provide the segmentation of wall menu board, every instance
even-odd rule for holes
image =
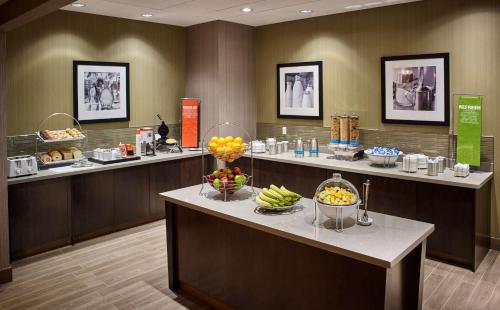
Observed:
[[[181,122],[181,148],[199,148],[200,132],[200,100],[191,98],[182,98],[181,101],[181,111],[182,115]]]
[[[465,163],[474,166],[480,166],[480,152],[482,128],[482,97],[478,96],[459,96],[458,101],[457,138],[457,163]]]

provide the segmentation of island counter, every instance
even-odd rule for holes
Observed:
[[[245,309],[324,309],[328,307],[343,309],[421,309],[423,270],[427,237],[434,231],[434,225],[377,213],[369,212],[375,223],[370,227],[355,226],[353,218],[342,233],[334,232],[329,221],[313,226],[314,210],[312,199],[301,199],[303,209],[288,215],[266,215],[256,212],[256,205],[251,196],[250,188],[246,187],[235,194],[230,201],[224,203],[218,193],[212,191],[205,197],[200,194],[201,184],[159,194],[164,201],[167,218],[167,236],[169,276],[169,287],[174,290],[180,289],[196,295],[218,307]]]

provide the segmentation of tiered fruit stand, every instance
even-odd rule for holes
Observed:
[[[202,187],[200,191],[200,195],[206,195],[210,192],[205,190],[208,187],[223,194],[223,200],[227,202],[229,195],[233,194],[249,184],[253,197],[255,194],[253,183],[253,161],[252,138],[248,132],[248,131],[238,124],[228,122],[224,122],[213,126],[207,130],[203,137],[201,146],[202,150]],[[233,162],[242,156],[248,149],[250,152],[250,174],[240,173],[239,175],[244,176],[244,182],[238,183],[225,179],[220,182],[215,183],[213,179],[206,174],[205,159],[207,153],[212,155],[218,162],[218,167],[216,168],[226,169],[228,164]],[[216,151],[209,144],[206,137],[215,130],[219,133],[221,129],[226,127],[235,128],[241,131],[248,140],[248,144],[242,144],[235,147],[223,146],[219,146]]]

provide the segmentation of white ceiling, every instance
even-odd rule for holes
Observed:
[[[80,9],[69,5],[63,8],[65,10],[117,17],[182,26],[189,26],[209,21],[220,20],[256,26],[301,19],[350,11],[412,2],[421,0],[83,0],[75,1],[86,5]],[[254,10],[249,13],[244,13],[240,10],[244,7],[249,7]],[[141,17],[142,13],[150,13],[155,16],[149,18]],[[298,12],[305,9],[313,10],[309,15]],[[345,9],[351,5],[360,5],[359,8]]]

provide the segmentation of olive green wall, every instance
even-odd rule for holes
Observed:
[[[464,93],[485,95],[483,135],[499,136],[500,126],[496,125],[500,112],[497,108],[500,98],[500,0],[427,0],[425,1],[283,23],[258,27],[256,42],[256,76],[257,122],[271,123],[328,126],[330,115],[334,112],[357,112],[360,116],[360,126],[364,128],[409,131],[409,137],[419,131],[447,133],[450,128],[442,127],[399,125],[385,125],[381,123],[380,56],[444,52],[450,52],[450,78],[451,94]],[[276,119],[276,63],[323,60],[323,71],[324,121],[299,121]],[[492,212],[492,235],[500,239],[500,199],[495,199],[495,193],[500,193],[500,182],[496,182]],[[496,162],[500,162],[500,142],[495,145]],[[495,178],[500,179],[500,169],[495,168]]]
[[[160,113],[167,123],[177,123],[179,118],[179,98],[184,97],[185,81],[185,64],[186,32],[184,28],[159,24],[86,14],[58,11],[7,33],[7,103],[8,135],[32,133],[43,118],[54,112],[73,113],[72,60],[130,62],[130,122],[108,123],[84,126],[88,129],[133,127],[158,123],[155,114]],[[70,120],[55,121],[51,126],[65,128],[72,125]]]

